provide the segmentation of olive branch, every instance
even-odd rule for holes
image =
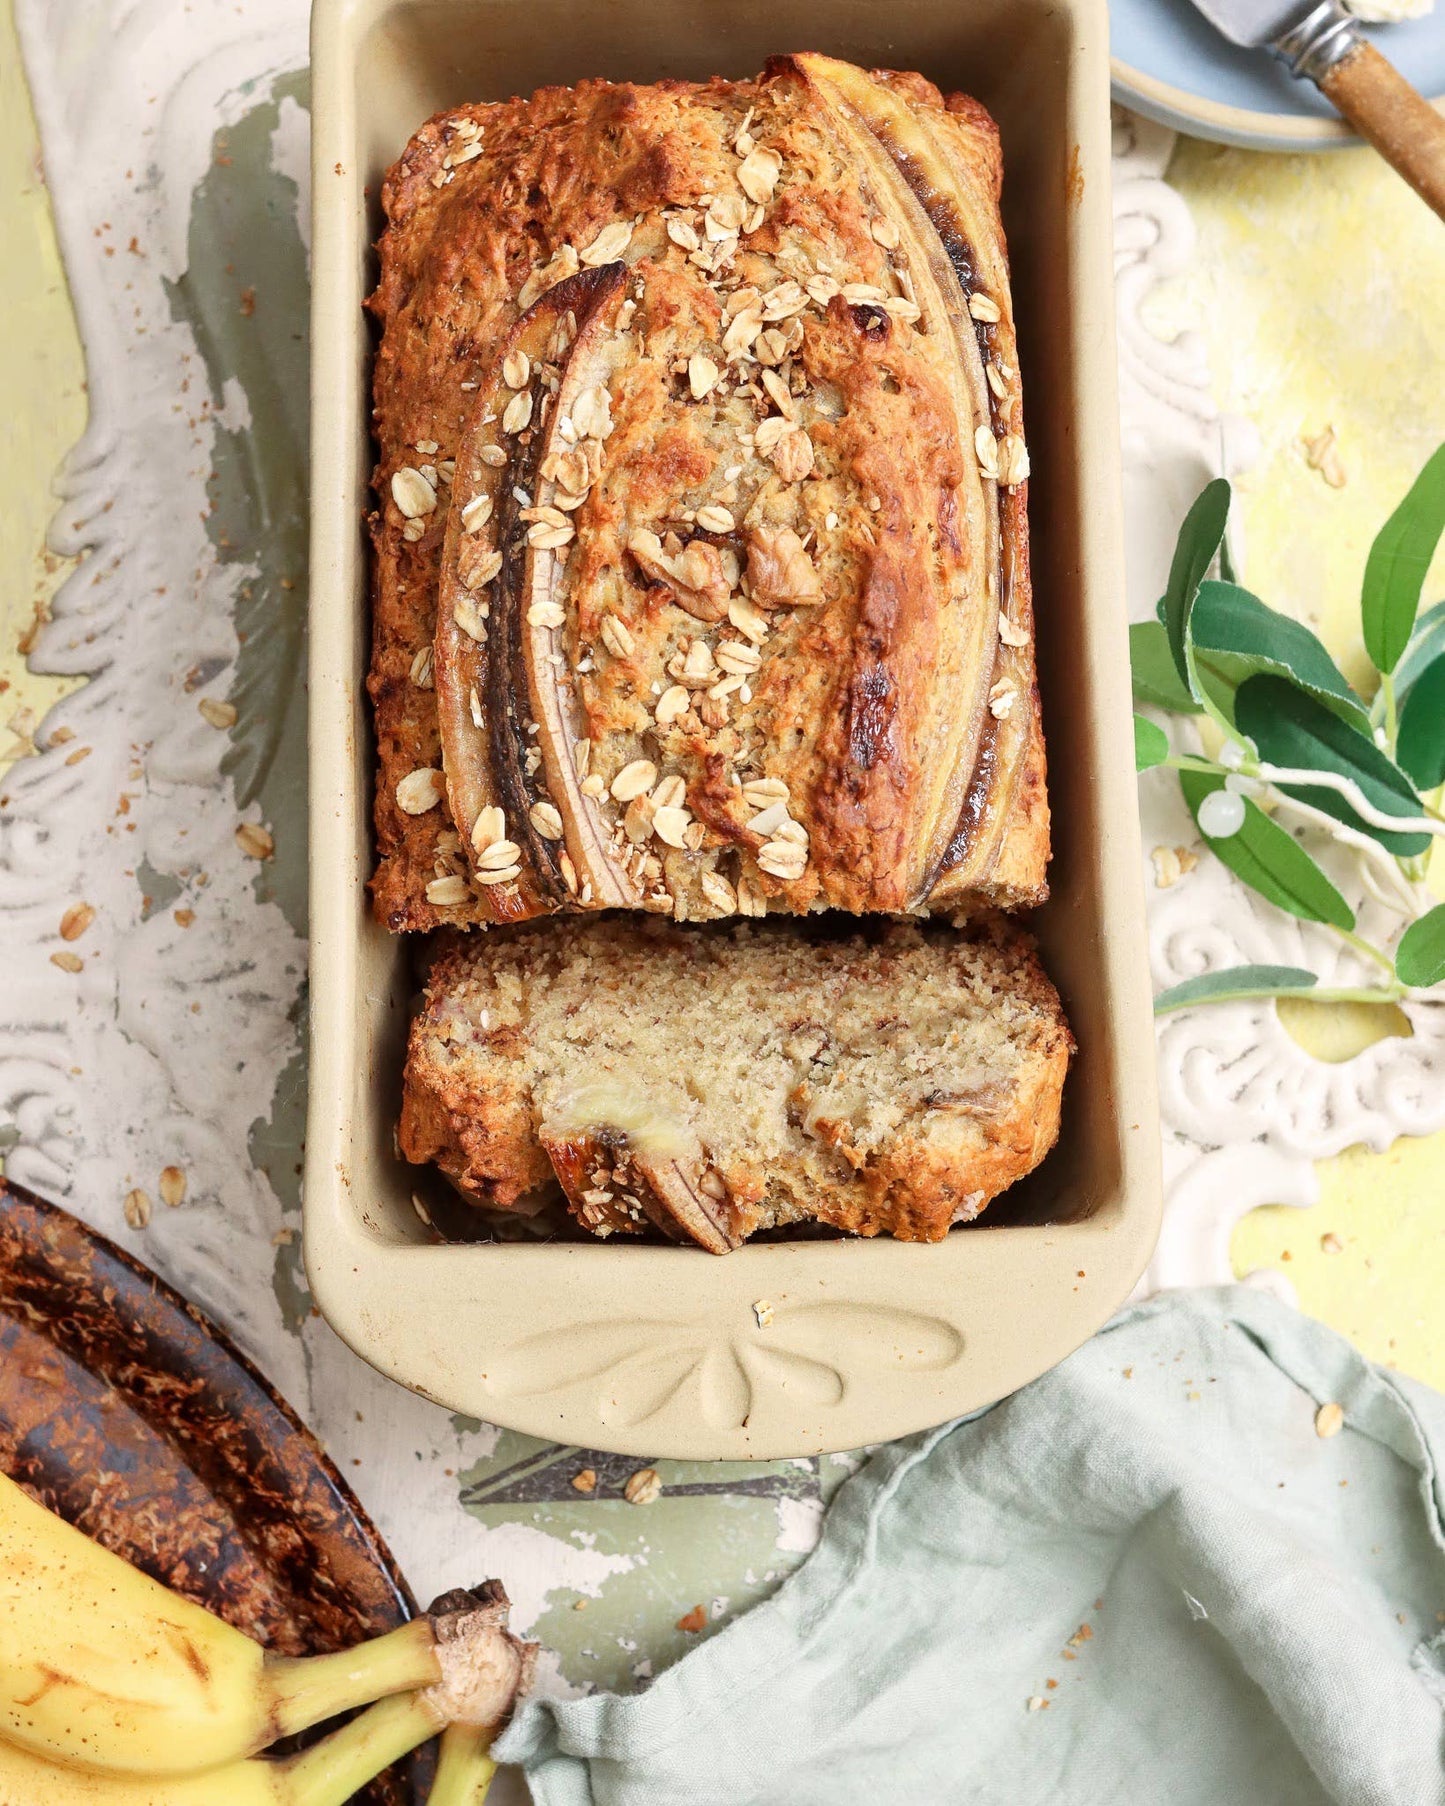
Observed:
[[[1376,537],[1366,562],[1361,597],[1362,638],[1379,680],[1369,702],[1352,687],[1317,636],[1301,623],[1269,607],[1236,581],[1224,540],[1232,489],[1223,477],[1208,484],[1184,517],[1157,619],[1129,629],[1135,698],[1170,715],[1204,717],[1218,733],[1217,755],[1174,751],[1169,735],[1151,717],[1134,715],[1136,770],[1167,767],[1177,772],[1185,801],[1210,851],[1255,892],[1296,918],[1326,926],[1384,974],[1378,983],[1353,987],[1321,987],[1315,974],[1294,966],[1244,965],[1209,972],[1169,988],[1155,999],[1156,1015],[1211,1001],[1306,994],[1315,1001],[1397,1001],[1445,980],[1445,904],[1431,905],[1423,883],[1430,848],[1445,832],[1438,794],[1445,779],[1445,602],[1419,612],[1423,582],[1445,525],[1445,449],[1439,447]],[[1275,815],[1306,821],[1357,852],[1368,893],[1400,916],[1403,930],[1387,950],[1357,934],[1353,909],[1325,872]]]

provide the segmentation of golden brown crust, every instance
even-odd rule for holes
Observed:
[[[969,437],[975,418],[1023,453],[1010,304],[996,197],[1001,173],[996,130],[976,102],[948,99],[918,76],[881,73],[875,79],[820,58],[780,59],[759,83],[582,84],[430,121],[386,181],[387,222],[373,307],[383,326],[375,373],[378,505],[370,523],[374,547],[377,915],[396,930],[519,918],[559,907],[638,901],[683,916],[836,907],[852,911],[956,907],[965,896],[1028,904],[1042,896],[1049,835],[1034,671],[1024,481],[996,482]],[[607,783],[627,760],[645,759],[683,783],[681,846],[636,822],[624,829],[623,809],[596,798],[596,834],[614,839],[611,856],[593,852],[575,890],[535,881],[540,848],[510,813],[503,839],[520,850],[516,884],[480,883],[471,821],[458,834],[445,802],[428,803],[444,769],[455,802],[460,752],[441,732],[430,684],[443,554],[454,573],[464,547],[456,514],[477,493],[477,458],[499,445],[510,460],[557,426],[547,415],[546,380],[565,382],[575,351],[532,378],[536,424],[506,436],[484,401],[522,311],[599,245],[632,275],[624,345],[608,372],[612,428],[582,502],[568,513],[577,535],[557,583],[564,619],[550,655],[534,633],[516,654],[520,699],[552,655],[577,668],[576,709]],[[689,642],[748,644],[723,616],[730,590],[764,616],[761,667],[747,679],[750,698],[703,694],[663,731],[652,721]],[[559,808],[574,870],[579,805],[569,786],[559,796],[558,746],[534,770],[480,773],[477,785]],[[728,348],[747,295],[832,271],[796,311],[778,309],[767,351],[761,340]],[[738,784],[772,779],[789,787],[784,839],[754,832]],[[549,522],[513,520],[514,543],[497,546],[535,600],[541,556],[523,542]],[[749,140],[779,166],[756,206],[743,194],[743,153]],[[718,261],[709,195],[746,210]],[[700,353],[725,373],[706,400],[690,392],[688,357]],[[606,616],[623,621],[633,651],[614,660],[598,644]],[[803,430],[739,452],[736,433],[765,428],[764,438],[792,412]],[[674,574],[683,556],[720,589],[689,591]],[[696,518],[704,506],[722,504],[736,527],[718,534]],[[610,857],[627,896],[607,894],[596,859]],[[977,289],[1000,319],[973,319],[962,303]],[[933,200],[908,186],[917,166],[937,177]],[[631,549],[640,529],[658,539],[650,563]],[[994,639],[1002,601],[1009,639]]]
[[[1027,936],[996,918],[962,931],[899,925],[843,933],[758,925],[686,929],[655,922],[642,932],[620,915],[452,938],[435,964],[409,1041],[401,1145],[408,1160],[436,1162],[464,1195],[492,1208],[529,1209],[554,1178],[582,1226],[601,1236],[657,1229],[721,1253],[760,1229],[810,1218],[850,1233],[935,1241],[1037,1165],[1054,1142],[1072,1037]]]

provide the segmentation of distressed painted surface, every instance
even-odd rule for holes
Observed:
[[[285,1071],[239,1138],[262,1171],[266,1310],[242,1329],[272,1374],[281,1374],[392,1541],[419,1593],[500,1571],[517,1599],[519,1622],[558,1650],[569,1684],[633,1685],[760,1596],[801,1560],[845,1461],[732,1469],[659,1463],[664,1497],[639,1508],[619,1496],[636,1463],[554,1448],[443,1414],[370,1375],[312,1317],[292,1241],[303,1092],[302,993],[296,983],[247,1005],[273,1012]],[[1252,580],[1274,601],[1293,591],[1340,645],[1365,544],[1430,437],[1417,402],[1421,338],[1442,339],[1443,256],[1364,156],[1314,166],[1186,146],[1174,169],[1200,220],[1202,256],[1160,309],[1190,311],[1209,338],[1223,401],[1260,425],[1263,451],[1244,495]],[[253,898],[293,935],[305,930],[299,661],[304,588],[305,221],[296,218],[299,127],[306,87],[293,62],[274,82],[250,86],[200,138],[194,191],[171,201],[177,254],[162,272],[158,244],[106,240],[162,323],[190,335],[187,419],[196,435],[200,489],[187,492],[236,635],[217,671],[240,715],[218,761],[229,805],[263,818],[277,835],[277,858],[244,874]],[[74,328],[47,243],[43,196],[22,178],[34,148],[22,108],[0,107],[0,147],[22,175],[7,198],[28,222],[0,269],[0,304],[33,349],[13,401],[23,429],[0,442],[8,494],[0,656],[0,727],[16,697],[42,708],[71,684],[26,673],[15,643],[31,617],[50,471],[83,419]],[[1438,1330],[1401,1335],[1445,1274],[1428,1200],[1445,1166],[1445,1148],[1423,1142],[1327,1164],[1319,1225],[1341,1235],[1344,1255],[1310,1254],[1308,1218],[1291,1212],[1291,1273],[1307,1306],[1409,1369],[1445,1383]],[[177,861],[140,859],[123,881],[138,923],[159,923],[196,898]],[[1333,422],[1351,480],[1335,492],[1302,465],[1294,438]],[[188,1267],[182,1216],[169,1237],[120,1230],[133,1250],[196,1289],[211,1277]],[[1364,210],[1406,231],[1395,270],[1346,245]],[[1243,1268],[1279,1260],[1282,1226],[1262,1212],[1241,1230],[1235,1250]],[[103,1166],[82,1166],[72,1206],[115,1225],[120,1186],[101,1197],[85,1190]],[[1302,182],[1315,196],[1328,231],[1284,230]],[[571,1478],[592,1465],[598,1490],[583,1498]],[[1289,315],[1299,292],[1316,296],[1307,321]],[[675,1628],[698,1605],[708,1622],[701,1632]],[[189,932],[223,934],[216,919]],[[285,26],[299,55],[300,24]]]
[[[1259,432],[1259,455],[1239,485],[1246,557],[1240,579],[1273,605],[1288,607],[1316,628],[1355,680],[1367,674],[1359,628],[1359,585],[1370,540],[1445,432],[1445,396],[1439,379],[1445,336],[1445,233],[1425,207],[1371,151],[1359,150],[1314,157],[1270,156],[1181,140],[1169,177],[1191,206],[1199,236],[1199,253],[1186,272],[1156,295],[1156,318],[1170,330],[1185,322],[1205,337],[1221,408],[1247,416]],[[1283,1264],[1303,1306],[1353,1337],[1368,1353],[1445,1387],[1445,1315],[1428,1301],[1445,1296],[1444,1133],[1373,1155],[1360,1148],[1320,1165],[1322,1202],[1309,1212],[1261,1210],[1241,1223],[1233,1245],[1238,1271]],[[1290,1030],[1325,1058],[1341,1058],[1381,1032],[1375,1015],[1304,1005],[1290,1013]],[[1333,426],[1345,482],[1336,488],[1308,464],[1303,443]],[[1444,553],[1426,583],[1427,602],[1445,597]],[[1347,1241],[1345,1257],[1321,1253],[1320,1238],[1331,1231]],[[1437,848],[1431,879],[1445,896],[1445,862]]]

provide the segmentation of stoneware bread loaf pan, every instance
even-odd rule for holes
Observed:
[[[858,1447],[933,1424],[1003,1396],[1069,1354],[1120,1306],[1151,1253],[1160,1209],[1159,1153],[1124,616],[1112,278],[1108,37],[1105,0],[742,0],[683,7],[647,0],[584,7],[571,0],[316,0],[313,10],[314,210],[311,730],[312,1056],[305,1204],[306,1262],[317,1302],[338,1333],[373,1366],[445,1406],[547,1439],[652,1457],[768,1458]],[[1055,829],[1052,895],[1035,926],[1079,1043],[1059,1144],[1038,1172],[971,1226],[932,1246],[849,1239],[749,1245],[721,1258],[683,1247],[440,1241],[411,1202],[420,1175],[392,1153],[416,947],[376,926],[369,913],[371,753],[364,688],[368,632],[362,517],[367,506],[369,338],[363,315],[382,174],[420,123],[441,107],[594,76],[637,80],[755,74],[771,54],[803,49],[921,73],[980,98],[998,118],[1030,450],[1038,646]]]

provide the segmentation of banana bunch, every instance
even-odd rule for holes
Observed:
[[[508,1602],[499,1582],[442,1596],[425,1616],[350,1651],[304,1658],[275,1657],[213,1614],[171,1592],[56,1517],[0,1474],[0,1806],[339,1806],[382,1769],[430,1737],[453,1726],[443,1746],[444,1806],[479,1806],[490,1780],[490,1739],[531,1677],[537,1646],[520,1642],[507,1630]],[[278,1761],[260,1756],[272,1743],[361,1705],[369,1708],[297,1756]]]

